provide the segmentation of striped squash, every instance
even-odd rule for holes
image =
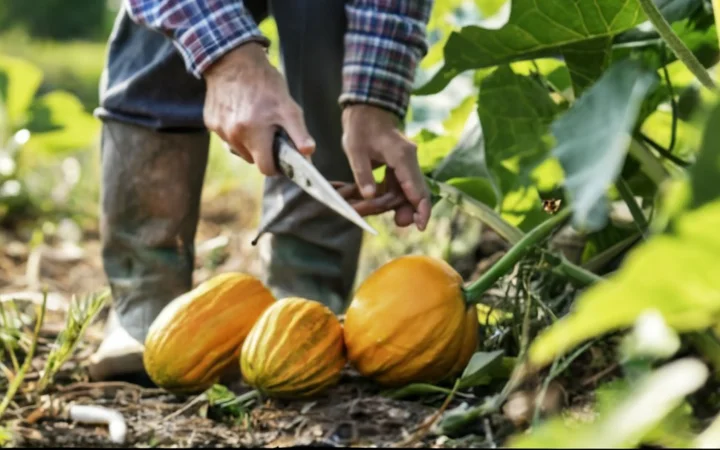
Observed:
[[[251,330],[243,346],[240,358],[240,365],[242,376],[245,382],[266,396],[279,398],[306,397],[312,396],[336,384],[339,380],[346,361],[342,327],[338,319],[332,311],[324,305],[316,301],[297,297],[289,297],[278,301],[266,310]]]
[[[208,280],[170,302],[153,321],[145,342],[144,363],[147,374],[158,386],[174,393],[187,394],[201,392],[215,384],[226,371],[237,369],[236,362],[246,337],[263,312],[275,302],[274,297],[261,281],[250,275],[241,273],[223,273]]]

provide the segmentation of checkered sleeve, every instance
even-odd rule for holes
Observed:
[[[259,30],[250,13],[244,5],[242,0],[125,0],[129,15],[137,23],[158,31],[171,38],[180,52],[190,73],[199,78],[207,67],[234,47],[247,42],[255,41],[267,48],[270,42]]]
[[[343,90],[339,100],[341,105],[356,103],[368,103],[384,108],[397,114],[400,118],[404,118],[407,110],[417,65],[428,49],[426,37],[426,29],[432,7],[432,0],[350,0],[346,6],[348,28],[345,39],[345,56],[343,70]]]

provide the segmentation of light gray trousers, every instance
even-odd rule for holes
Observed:
[[[181,56],[167,37],[138,25],[122,10],[117,19],[109,42],[107,63],[101,86],[101,103],[95,115],[102,120],[102,200],[101,225],[103,266],[113,293],[113,306],[121,325],[136,339],[143,342],[150,323],[170,300],[191,288],[194,259],[194,241],[200,208],[199,204],[209,151],[209,135],[201,119],[206,85],[186,72]],[[295,184],[277,176],[265,179],[262,222],[272,217],[276,224],[269,229],[271,254],[263,279],[277,296],[297,295],[321,301],[337,312],[343,311],[355,279],[362,236],[360,229],[302,192]],[[270,11],[277,22],[284,68],[291,95],[303,108],[308,129],[318,145],[312,160],[327,179],[352,182],[353,176],[341,145],[341,112],[337,102],[341,87],[345,17],[343,0],[271,0],[268,6],[265,1],[245,1],[259,23]]]

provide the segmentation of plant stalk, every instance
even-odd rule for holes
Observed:
[[[681,60],[705,87],[711,90],[716,90],[716,85],[712,78],[696,57],[687,47],[672,29],[671,25],[666,20],[652,0],[638,0],[644,12],[657,31],[679,60]],[[718,0],[713,0],[715,12],[717,16],[717,6]]]
[[[470,286],[464,289],[465,297],[468,304],[475,304],[479,302],[485,292],[493,286],[496,281],[509,272],[522,257],[536,244],[545,238],[560,224],[570,217],[572,210],[571,208],[565,208],[552,217],[536,227],[528,233],[516,244],[496,263],[484,274]]]
[[[479,220],[490,227],[501,237],[513,245],[519,242],[523,237],[523,232],[503,219],[495,210],[469,196],[458,189],[445,183],[426,177],[426,180],[434,194],[443,198],[447,201],[456,206],[466,214]]]
[[[561,256],[559,263],[555,270],[569,278],[570,278],[584,286],[592,285],[605,280],[604,278],[584,268],[574,264],[569,261],[563,256]]]
[[[19,371],[10,384],[0,406],[0,418],[4,415],[5,411],[14,397],[17,391],[24,380],[26,372],[30,367],[36,351],[41,328],[44,321],[46,309],[47,297],[47,292],[44,292],[42,304],[40,308],[40,312],[36,322],[31,346],[25,357],[25,360]]]
[[[630,143],[629,154],[636,158],[641,165],[645,173],[656,185],[660,185],[670,175],[667,169],[645,145],[645,144],[635,137],[633,137]]]
[[[637,203],[634,195],[629,185],[624,178],[620,177],[617,181],[616,186],[621,197],[626,204],[635,223],[643,237],[647,237],[647,232],[649,225],[645,216],[641,208]]]

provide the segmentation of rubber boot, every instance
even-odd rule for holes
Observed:
[[[113,298],[111,318],[108,322],[104,341],[90,360],[89,372],[92,378],[98,380],[144,372],[142,361],[142,349],[149,326],[165,305],[175,298],[191,289],[194,264],[194,240],[199,218],[202,187],[208,158],[209,136],[206,132],[180,133],[166,133],[117,122],[105,121],[102,130],[102,191],[101,232],[103,265]]]

